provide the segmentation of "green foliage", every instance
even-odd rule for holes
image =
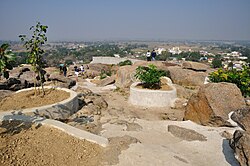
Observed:
[[[222,61],[219,59],[215,58],[214,60],[213,58],[212,65],[213,68],[218,68],[222,67]]]
[[[39,21],[35,26],[31,26],[30,29],[33,33],[31,38],[29,39],[25,36],[27,35],[18,35],[22,42],[23,41],[25,42],[24,45],[29,52],[28,57],[28,62],[32,65],[32,69],[39,75],[41,86],[42,84],[43,94],[45,94],[45,92],[43,88],[43,82],[42,78],[44,78],[44,75],[43,68],[45,64],[43,58],[44,50],[42,49],[42,45],[44,45],[47,40],[46,34],[48,26],[42,25]]]
[[[148,67],[143,66],[139,66],[137,67],[135,77],[141,81],[143,85],[144,88],[157,89],[161,88],[160,87],[160,77],[168,75],[167,74],[166,72],[162,70],[158,70],[156,66],[152,64],[149,64]]]
[[[186,60],[191,61],[199,62],[200,58],[202,57],[200,53],[198,52],[191,52],[187,58],[186,59]]]
[[[9,44],[4,43],[4,44],[1,45],[0,50],[0,76],[3,75],[4,77],[4,78],[8,79],[9,77],[9,71],[7,70],[11,70],[13,69],[13,65],[12,63],[15,59],[14,54],[10,51],[8,50]]]
[[[161,54],[156,56],[156,60],[163,61],[164,61],[168,60],[171,55],[171,53],[167,51],[163,51]]]
[[[107,76],[111,76],[112,74],[113,73],[109,70],[101,70],[100,77],[100,79],[103,79],[107,77]]]
[[[235,70],[237,69],[227,70],[219,69],[216,71],[209,74],[209,78],[211,82],[228,82],[236,84],[237,86],[241,91],[243,96],[250,96],[250,68],[246,66],[244,66],[242,70]]]
[[[68,67],[68,65],[72,65],[73,63],[74,62],[70,59],[66,59],[68,60],[65,60],[65,63]]]
[[[131,60],[126,60],[124,61],[123,61],[118,64],[119,66],[132,65],[132,64]]]

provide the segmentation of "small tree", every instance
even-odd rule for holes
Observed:
[[[143,66],[139,66],[137,67],[135,77],[141,81],[144,88],[154,89],[159,89],[161,87],[160,82],[160,77],[168,75],[167,74],[166,72],[162,70],[158,70],[156,66],[152,64],[149,64],[148,67]]]
[[[3,44],[2,44],[0,48],[0,78],[1,80],[1,75],[5,76],[3,77],[7,79],[9,78],[9,71],[7,70],[11,70],[13,69],[12,62],[13,62],[15,58],[13,53],[11,52],[13,51],[8,50],[9,44],[5,44],[7,43]]]
[[[215,58],[212,62],[212,67],[214,68],[218,68],[222,67],[222,61],[219,59]]]
[[[45,93],[43,85],[44,72],[43,71],[44,63],[43,58],[44,50],[42,49],[42,45],[44,45],[47,40],[46,34],[48,26],[42,25],[39,21],[35,26],[31,26],[29,30],[33,30],[33,34],[31,38],[29,39],[25,36],[27,35],[19,35],[19,39],[20,37],[21,41],[25,41],[24,45],[29,52],[28,57],[28,61],[32,66],[33,71],[37,74],[38,74],[41,86],[42,86],[43,95],[45,95]],[[36,78],[34,78],[35,80],[35,96],[36,94]]]

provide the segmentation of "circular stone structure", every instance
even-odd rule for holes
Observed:
[[[27,114],[32,114],[37,115],[44,116],[48,118],[55,119],[65,119],[67,118],[74,113],[77,112],[79,106],[78,97],[77,93],[69,89],[57,87],[50,86],[46,86],[43,88],[48,89],[55,89],[64,91],[69,93],[70,95],[70,97],[64,100],[53,104],[30,108],[17,110],[12,110],[1,112],[2,115],[7,115],[11,114],[16,111],[19,112]],[[35,88],[26,88],[28,89],[23,89],[16,92],[17,93],[25,91],[33,90]],[[40,88],[42,87],[37,87]]]
[[[168,85],[169,86],[173,89],[169,90],[157,90],[143,89],[135,87],[141,82],[137,82],[133,83],[130,87],[130,90],[129,103],[133,104],[133,105],[149,107],[168,107],[172,106],[177,97],[176,89],[172,84],[171,79],[169,82],[169,78],[164,78],[163,76],[163,79],[165,79]]]

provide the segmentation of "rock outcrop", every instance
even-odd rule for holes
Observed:
[[[236,111],[232,114],[231,119],[237,123],[242,129],[246,131],[250,131],[250,107],[246,108],[248,107],[241,109],[240,109]]]
[[[235,84],[227,83],[208,83],[210,84],[203,85],[200,89],[198,93],[193,95],[188,102],[185,113],[184,120],[190,120],[202,125],[219,126],[232,126],[228,121],[228,114],[232,111],[246,107],[245,106],[244,99],[239,89]]]
[[[249,132],[239,131],[241,130],[236,130],[234,134],[232,139],[230,141],[230,145],[234,151],[237,159],[239,162],[241,166],[250,166],[250,134]]]
[[[115,83],[115,77],[113,76],[109,77],[107,77],[103,79],[101,79],[99,83],[97,85],[102,87]]]
[[[165,62],[157,61],[152,61],[148,62],[144,61],[134,63],[132,66],[124,66],[120,67],[116,74],[115,85],[120,88],[124,89],[125,88],[129,88],[131,84],[135,81],[133,76],[135,73],[137,67],[140,66],[149,66],[147,65],[151,64],[155,65],[158,69],[166,71],[168,71],[168,67],[171,66],[175,66],[175,64]]]
[[[200,86],[204,84],[205,79],[208,74],[204,72],[197,72],[192,70],[184,69],[178,66],[174,66],[172,67],[168,67],[168,71],[170,72],[170,76],[174,84],[178,84],[184,86]]]
[[[231,117],[244,131],[240,130],[236,130],[234,134],[232,139],[230,139],[230,145],[234,151],[237,159],[242,166],[250,166],[250,109],[249,107],[245,107],[247,108],[240,109],[234,112]]]
[[[204,71],[202,72],[208,71],[206,70],[210,67],[202,63],[194,62],[190,61],[186,61],[184,62],[183,62],[182,66],[184,69],[188,69],[196,71]]]
[[[64,88],[69,88],[73,87],[76,83],[76,81],[58,74],[51,74],[49,78],[49,80],[50,80],[56,84],[56,86],[58,86]]]

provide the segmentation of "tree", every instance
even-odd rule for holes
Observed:
[[[7,43],[3,44],[2,44],[0,48],[0,78],[1,80],[1,75],[5,76],[3,77],[7,79],[9,78],[9,71],[7,70],[11,70],[13,69],[12,62],[13,62],[15,58],[13,53],[11,52],[13,51],[8,50],[9,44],[5,44]]]
[[[168,60],[171,55],[171,53],[167,51],[163,51],[160,55],[156,56],[156,60],[164,61]]]
[[[29,52],[28,57],[28,61],[32,66],[33,71],[37,74],[38,74],[41,86],[42,86],[43,95],[45,95],[45,93],[43,85],[44,72],[43,68],[44,66],[44,62],[43,58],[44,50],[42,49],[42,45],[44,45],[47,40],[46,34],[48,26],[43,25],[39,22],[36,22],[38,23],[34,26],[32,26],[31,25],[30,30],[33,30],[33,34],[31,38],[29,39],[25,36],[27,35],[19,35],[19,39],[20,37],[21,41],[25,41],[24,45]],[[36,78],[34,78],[35,80],[35,96],[36,94]]]
[[[212,62],[212,67],[214,68],[218,68],[222,67],[222,62],[220,58],[221,56],[220,55],[216,55]]]

